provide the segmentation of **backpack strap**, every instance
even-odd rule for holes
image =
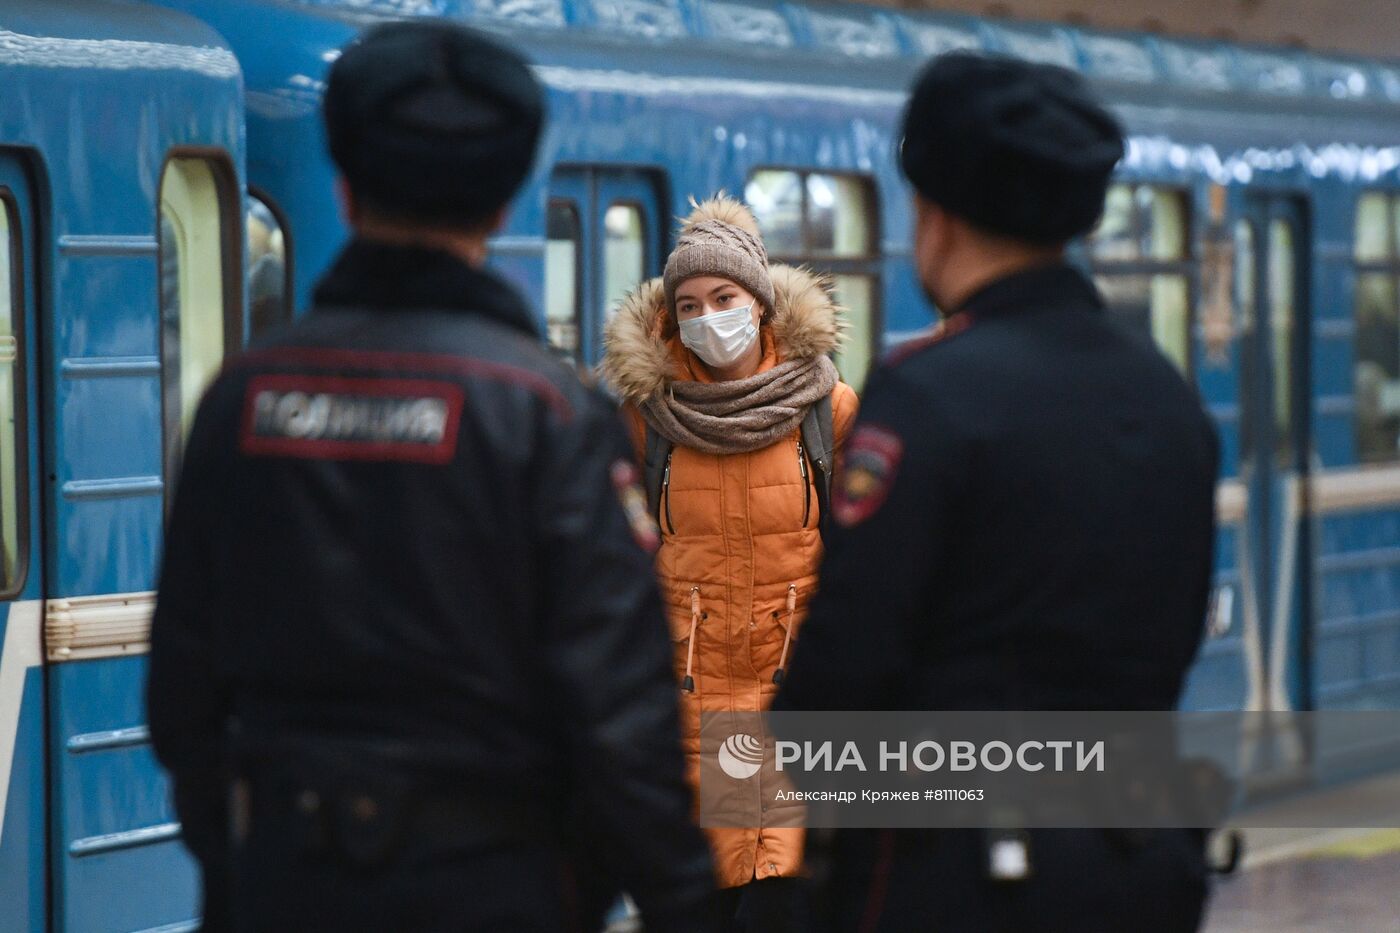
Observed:
[[[824,535],[828,528],[834,463],[835,443],[833,423],[833,406],[832,395],[827,395],[809,408],[801,423],[801,438],[806,455],[813,468],[820,514],[819,529]]]
[[[820,515],[819,528],[824,532],[827,527],[830,508],[835,446],[832,395],[827,395],[809,408],[801,424],[801,435],[804,451],[813,469]],[[650,514],[658,516],[661,504],[661,489],[666,462],[674,447],[673,443],[647,425],[646,432],[644,475],[646,492]]]
[[[646,441],[644,471],[645,487],[650,514],[655,519],[658,515],[660,507],[661,488],[666,462],[673,448],[673,443],[647,425],[645,429],[645,437]]]

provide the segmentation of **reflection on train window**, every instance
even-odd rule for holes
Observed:
[[[868,210],[865,182],[861,179],[844,176],[814,174],[807,176],[808,214],[811,251],[839,256],[862,256],[870,253]]]
[[[162,330],[161,346],[167,490],[177,472],[180,451],[204,389],[217,372],[226,351],[235,349],[242,331],[241,315],[226,293],[225,207],[228,187],[220,167],[207,158],[172,158],[167,164],[161,180],[159,228],[159,278]]]
[[[1253,225],[1248,221],[1241,220],[1236,223],[1235,234],[1235,278],[1234,291],[1236,304],[1239,310],[1241,332],[1247,333],[1253,330],[1256,300],[1255,275],[1255,242]]]
[[[1242,219],[1235,224],[1234,239],[1235,265],[1234,300],[1239,311],[1240,335],[1246,350],[1239,356],[1242,416],[1240,423],[1241,459],[1250,461],[1255,455],[1259,430],[1255,413],[1258,372],[1255,348],[1257,338],[1255,330],[1258,325],[1256,318],[1258,286],[1256,253],[1256,230],[1252,220]]]
[[[847,328],[844,347],[834,356],[843,379],[859,391],[881,346],[878,292],[877,212],[873,185],[866,177],[768,169],[754,172],[745,188],[745,198],[758,220],[771,261],[805,266],[832,276],[836,302],[846,309]]]
[[[1292,449],[1292,361],[1296,271],[1294,263],[1295,251],[1293,228],[1286,220],[1275,219],[1269,225],[1268,290],[1273,379],[1275,430],[1281,449]]]
[[[625,296],[645,278],[646,261],[645,246],[647,240],[642,210],[636,204],[613,203],[604,214],[604,299],[605,319],[610,321]]]
[[[834,282],[838,300],[846,310],[846,320],[848,328],[843,346],[835,355],[834,360],[844,380],[857,389],[862,387],[878,348],[873,345],[876,328],[873,318],[874,298],[872,291],[874,279],[866,276],[836,276]]]
[[[291,320],[290,270],[287,253],[286,233],[277,213],[258,195],[250,193],[247,200],[248,207],[246,216],[249,325],[249,337],[257,337],[275,326]]]
[[[745,189],[745,198],[759,222],[766,248],[771,256],[801,255],[806,252],[803,235],[803,177],[799,172],[763,170],[754,173]]]
[[[1189,248],[1189,215],[1185,193],[1152,185],[1113,184],[1107,193],[1104,214],[1088,243],[1095,280],[1110,310],[1127,320],[1134,329],[1152,338],[1161,351],[1186,375],[1191,369],[1191,258]]]
[[[545,286],[545,313],[548,341],[553,346],[577,360],[580,347],[581,289],[580,275],[582,236],[578,209],[571,201],[551,200],[548,205],[546,225]]]
[[[21,510],[25,504],[23,428],[23,379],[20,355],[20,335],[17,325],[22,316],[18,271],[19,242],[12,216],[12,204],[7,200],[0,200],[0,478],[4,479],[0,493],[0,591],[13,592],[21,582],[24,536]]]
[[[1354,248],[1355,259],[1360,263],[1388,261],[1394,254],[1395,249],[1390,195],[1380,192],[1368,192],[1358,199]]]
[[[1397,293],[1397,279],[1400,275],[1400,221],[1400,194],[1368,192],[1358,199],[1354,250],[1357,264],[1355,283],[1355,365],[1354,372],[1356,445],[1359,462],[1385,462],[1400,459],[1400,297]]]

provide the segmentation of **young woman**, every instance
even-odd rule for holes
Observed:
[[[662,470],[655,511],[663,536],[656,562],[673,636],[690,780],[698,784],[700,712],[765,710],[774,696],[816,583],[821,556],[819,470],[802,443],[808,411],[829,406],[831,431],[838,449],[856,416],[857,396],[839,377],[828,355],[838,346],[841,324],[826,281],[804,270],[770,265],[755,219],[745,205],[721,195],[698,205],[683,226],[662,278],[644,283],[626,300],[608,327],[603,375],[622,398],[639,460]],[[796,879],[801,870],[802,829],[764,826],[709,830],[718,883],[740,929],[775,931],[800,928]],[[768,824],[792,819],[769,802],[758,822]]]

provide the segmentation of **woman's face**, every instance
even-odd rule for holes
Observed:
[[[678,321],[690,320],[714,313],[749,306],[754,325],[759,325],[763,307],[751,293],[730,280],[714,276],[699,276],[683,281],[677,289],[675,300]]]

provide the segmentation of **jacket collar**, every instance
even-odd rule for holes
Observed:
[[[398,309],[456,311],[481,314],[538,338],[538,324],[515,289],[489,269],[472,267],[447,252],[418,247],[402,246],[355,238],[346,246],[314,291],[313,308],[352,307],[388,311]]]
[[[1102,299],[1092,281],[1077,269],[1064,262],[1033,267],[999,279],[985,286],[963,302],[954,314],[969,312],[978,319],[1023,309],[1051,307],[1081,307],[1097,311],[1103,307]]]

